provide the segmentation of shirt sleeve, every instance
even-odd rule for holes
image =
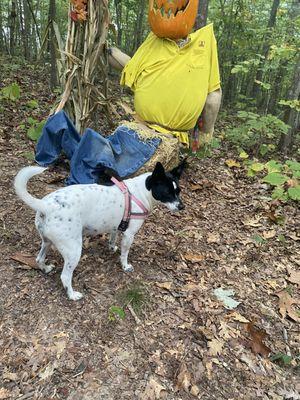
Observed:
[[[212,33],[211,56],[211,66],[209,82],[208,89],[208,93],[210,93],[220,88],[220,76],[218,59],[217,44],[215,36],[213,32]]]

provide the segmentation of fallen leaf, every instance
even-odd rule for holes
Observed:
[[[289,281],[298,285],[300,285],[300,271],[296,271],[291,269],[292,268],[288,268],[288,272],[290,276],[286,279]]]
[[[150,378],[149,382],[148,382],[144,392],[141,397],[141,400],[159,400],[160,398],[161,392],[165,390],[166,389],[152,378]]]
[[[300,322],[300,318],[297,314],[292,308],[293,305],[300,305],[300,300],[296,300],[291,297],[287,291],[283,290],[281,291],[276,293],[276,296],[280,297],[279,298],[279,311],[283,318],[286,318],[286,314],[287,315],[293,320],[297,322]]]
[[[156,282],[156,286],[157,286],[163,289],[170,290],[171,290],[172,284],[172,282]]]
[[[266,239],[270,239],[275,237],[276,235],[276,230],[271,230],[269,231],[264,231],[262,234],[263,238]]]
[[[231,290],[225,290],[221,288],[218,288],[214,290],[214,292],[215,296],[219,299],[218,300],[222,301],[225,307],[226,308],[231,310],[235,308],[241,303],[231,298],[235,293],[234,290],[230,289]]]
[[[238,168],[242,167],[241,166],[240,162],[237,161],[233,159],[229,159],[225,161],[226,165],[230,168],[234,168],[234,167]]]
[[[247,220],[241,222],[246,226],[257,227],[259,227],[263,225],[258,221],[260,221],[262,217],[260,216],[256,216],[256,217],[245,219]]]
[[[207,376],[209,380],[212,378],[213,365],[212,361],[209,361],[205,363],[205,367],[207,371]]]
[[[220,241],[220,235],[217,233],[209,233],[207,236],[207,243],[219,243]]]
[[[9,399],[10,397],[11,392],[6,389],[2,387],[0,389],[0,400]]]
[[[57,367],[58,366],[56,362],[52,363],[54,364],[48,364],[44,370],[39,373],[39,378],[40,376],[41,380],[44,380],[52,376],[54,372]]]
[[[38,266],[37,266],[35,257],[30,254],[22,253],[18,252],[16,253],[10,257],[12,259],[30,267],[29,269],[33,268],[34,269],[38,269]]]
[[[3,375],[3,379],[5,379],[11,381],[17,381],[18,379],[18,374],[10,372],[4,372]]]
[[[216,356],[220,354],[221,354],[222,349],[224,344],[224,342],[214,338],[210,342],[209,340],[208,345],[209,349],[208,354],[212,356]]]
[[[234,313],[231,313],[226,317],[243,323],[249,323],[250,321],[241,315],[241,314],[237,312],[232,312]]]
[[[281,389],[279,389],[277,393],[281,396],[286,400],[290,399],[291,400],[300,400],[300,393],[296,390],[292,388],[288,389],[288,390],[283,388]]]
[[[191,191],[194,191],[199,190],[203,188],[203,186],[199,184],[191,184]]]
[[[191,388],[190,393],[192,395],[195,397],[197,397],[200,391],[199,387],[197,385],[193,385]]]
[[[185,363],[182,363],[178,374],[177,379],[175,390],[178,391],[181,389],[184,389],[188,394],[191,384],[191,374],[187,369],[187,367]]]
[[[184,255],[185,260],[194,263],[203,261],[205,257],[203,255],[199,254],[188,253]]]
[[[267,336],[266,332],[263,330],[256,328],[251,322],[246,325],[246,330],[249,332],[251,339],[247,341],[247,346],[249,346],[254,354],[259,354],[264,357],[266,357],[271,353],[271,349],[266,346],[263,342],[263,341]]]

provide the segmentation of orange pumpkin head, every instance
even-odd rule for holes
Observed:
[[[149,0],[149,7],[148,18],[151,29],[156,36],[163,38],[178,39],[186,37],[191,31],[194,25],[197,14],[198,6],[198,0]]]

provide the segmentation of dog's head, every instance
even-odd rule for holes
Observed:
[[[181,190],[179,186],[179,180],[184,169],[186,165],[186,160],[185,160],[172,170],[168,172],[166,172],[162,164],[158,161],[152,174],[147,178],[146,183],[146,188],[151,192],[154,199],[166,205],[169,210],[174,211],[178,211],[184,209],[184,206],[179,196]]]

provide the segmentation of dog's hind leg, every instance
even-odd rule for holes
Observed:
[[[74,291],[72,287],[72,281],[73,273],[79,262],[81,256],[82,246],[82,241],[75,240],[71,242],[69,240],[66,247],[66,242],[61,243],[56,246],[59,251],[64,259],[64,265],[63,270],[61,274],[61,280],[64,287],[67,292],[68,298],[71,300],[79,300],[84,296],[80,292]]]
[[[45,264],[45,261],[47,253],[52,243],[41,235],[42,239],[42,243],[40,251],[36,259],[36,261],[40,269],[46,273],[48,273],[52,270],[54,266],[51,264],[49,265]]]
[[[116,245],[116,240],[118,235],[118,231],[116,230],[114,231],[110,234],[109,243],[109,248],[111,251],[116,252],[118,248]]]

